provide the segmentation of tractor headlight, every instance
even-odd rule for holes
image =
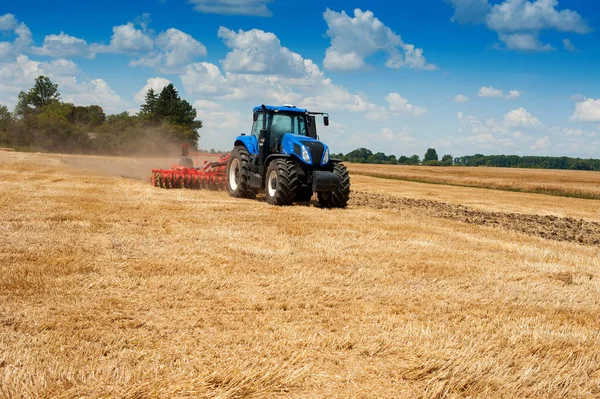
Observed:
[[[310,155],[306,147],[307,146],[302,146],[301,153],[302,151],[302,157],[305,162],[309,164],[311,163],[311,160]]]
[[[329,150],[330,149],[326,148],[322,159],[322,164],[324,165],[328,163],[330,158]]]

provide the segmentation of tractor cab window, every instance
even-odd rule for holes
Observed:
[[[263,119],[264,115],[261,111],[260,113],[259,111],[257,119],[253,124],[251,134],[256,137],[257,141],[259,139],[261,128],[262,130],[263,124]],[[267,122],[267,127],[270,119],[270,117],[268,117]]]
[[[307,135],[306,122],[305,116],[303,114],[295,113],[285,114],[287,113],[277,113],[272,115],[271,134],[271,140],[270,147],[273,148],[278,147],[281,143],[282,138],[285,133],[290,133],[300,135]]]

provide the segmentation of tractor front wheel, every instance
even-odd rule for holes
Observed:
[[[345,208],[348,204],[350,193],[350,177],[346,167],[340,163],[335,164],[333,172],[340,178],[340,185],[338,189],[332,192],[318,192],[318,201],[320,206],[324,208]]]
[[[282,158],[273,160],[269,165],[266,174],[265,189],[266,201],[270,204],[284,206],[290,205],[294,202],[299,183],[296,171],[296,167],[294,161]]]
[[[226,172],[227,182],[227,190],[230,196],[237,198],[255,198],[255,193],[248,185],[249,168],[248,165],[250,158],[249,154],[246,148],[242,146],[236,146],[231,153],[227,166]]]

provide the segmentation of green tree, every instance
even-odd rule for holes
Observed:
[[[453,159],[452,155],[446,154],[442,157],[441,161],[441,165],[444,166],[451,166],[453,163]]]
[[[145,99],[145,103],[141,105],[141,109],[140,116],[141,116],[154,122],[156,122],[158,118],[157,111],[158,96],[152,88],[147,91]]]
[[[12,115],[9,110],[7,106],[3,105],[0,105],[0,129],[6,129],[12,121]]]
[[[176,89],[173,84],[168,84],[161,92],[156,101],[156,117],[162,122],[167,122],[172,125],[179,126],[185,128],[184,130],[176,130],[179,132],[175,138],[187,141],[196,146],[198,142],[199,136],[197,130],[202,127],[202,121],[196,120],[197,112],[188,101],[181,99]]]
[[[18,103],[15,112],[18,116],[22,116],[33,110],[39,113],[43,107],[60,99],[60,94],[58,91],[58,85],[52,82],[48,77],[42,76],[38,76],[35,81],[34,85],[28,92],[20,91],[18,98]]]
[[[415,154],[416,155],[411,156],[409,160],[411,165],[416,165],[420,164],[420,160],[419,156]]]
[[[408,157],[403,155],[399,157],[397,161],[398,164],[409,164],[410,161]]]
[[[431,148],[428,148],[425,154],[423,159],[423,163],[430,161],[438,161],[438,155],[435,149]]]

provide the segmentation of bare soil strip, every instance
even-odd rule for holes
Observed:
[[[356,191],[352,191],[350,205],[379,209],[409,209],[423,212],[430,216],[448,219],[473,224],[495,227],[499,227],[550,240],[574,242],[586,245],[600,245],[600,223],[571,218],[564,218],[555,216],[498,212],[488,212],[438,201],[395,197]]]

